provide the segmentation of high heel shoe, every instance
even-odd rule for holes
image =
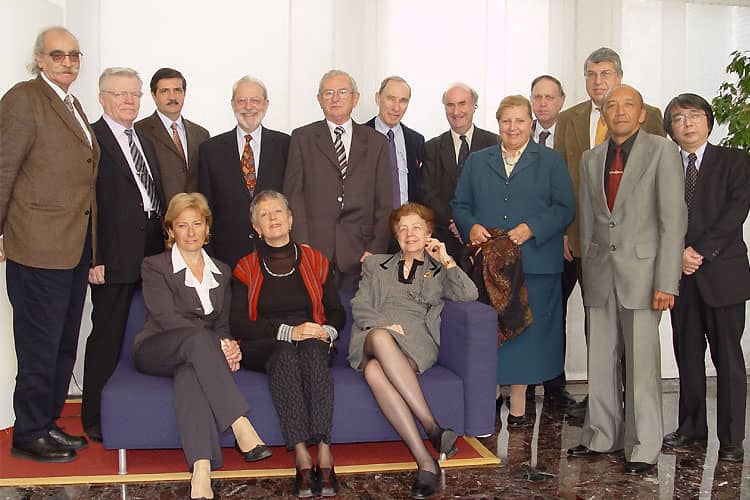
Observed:
[[[451,429],[444,429],[439,427],[430,435],[430,440],[436,451],[441,454],[445,454],[446,458],[449,458],[453,456],[457,453],[457,448],[455,444],[457,437],[456,433]]]
[[[272,450],[268,446],[264,444],[260,444],[256,446],[252,449],[246,452],[241,450],[238,444],[236,442],[235,447],[237,450],[243,457],[246,462],[254,462],[259,461],[272,456]]]
[[[420,500],[428,498],[435,494],[439,486],[439,481],[441,474],[441,469],[437,461],[434,462],[437,469],[437,473],[419,469],[417,472],[417,477],[411,489],[411,498]]]
[[[507,419],[507,424],[509,428],[517,428],[526,427],[532,424],[531,422],[525,415],[521,416],[514,416],[509,413]]]
[[[296,473],[294,485],[294,494],[299,498],[309,498],[313,496],[313,487],[315,483],[315,478],[314,469],[306,468],[308,469],[302,469],[296,468]]]
[[[324,497],[331,497],[336,496],[340,487],[333,465],[331,468],[321,468],[316,466],[315,473],[315,487],[313,491],[315,494]]]

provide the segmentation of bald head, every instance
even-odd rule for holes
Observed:
[[[602,100],[602,112],[613,142],[621,144],[636,133],[645,119],[645,110],[642,96],[639,91],[628,85],[621,84],[613,87],[605,94]]]

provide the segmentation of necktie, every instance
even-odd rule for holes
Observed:
[[[599,120],[598,118],[597,125],[595,135],[595,146],[599,145],[606,140],[607,136],[608,129],[606,124],[604,121],[603,116],[600,115]]]
[[[172,134],[172,138],[180,155],[182,159],[186,161],[185,153],[182,144],[178,131],[178,126],[176,122],[173,122],[171,126]]]
[[[547,139],[551,134],[548,130],[543,130],[539,135],[539,144],[546,146],[547,145],[546,143]]]
[[[83,130],[79,121],[76,114],[73,102],[73,96],[69,93],[64,99],[64,103],[73,116],[74,120],[78,125],[79,129]],[[90,145],[90,139],[89,141],[88,136],[84,131],[84,137],[85,135]]]
[[[607,200],[607,205],[611,213],[615,203],[617,193],[624,171],[624,166],[622,158],[622,148],[618,145],[615,149],[615,156],[609,171],[608,179]]]
[[[389,144],[389,149],[390,159],[392,166],[393,196],[393,205],[395,209],[401,206],[400,183],[396,150],[395,145],[395,135],[392,129],[389,129],[387,133]]]
[[[685,174],[685,200],[688,210],[688,215],[689,217],[691,207],[694,197],[697,177],[698,171],[696,165],[697,155],[691,152],[688,156],[688,162]]]
[[[337,126],[334,131],[336,137],[334,141],[334,148],[339,165],[342,180],[345,179],[348,164],[346,152],[343,143],[341,136],[343,135],[345,131],[343,127]]]
[[[469,154],[469,146],[465,135],[460,135],[459,139],[460,139],[461,143],[458,156],[458,173],[460,174],[464,163]]]
[[[157,213],[161,213],[159,199],[156,190],[155,184],[149,172],[145,161],[133,138],[133,129],[126,129],[125,132],[128,138],[129,146],[131,155],[134,162],[136,172],[141,183],[145,189],[148,196],[151,202],[152,209]]]
[[[257,183],[254,155],[250,144],[252,137],[249,133],[245,137],[245,144],[241,158],[241,165],[247,188],[251,195],[253,194]]]

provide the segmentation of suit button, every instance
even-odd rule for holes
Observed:
[[[506,198],[508,197],[504,198],[504,202],[508,202],[508,198]]]
[[[615,225],[615,222],[611,221],[609,223],[609,227],[611,228],[615,227],[616,223]]]
[[[506,186],[509,185],[509,181],[505,181],[505,184]]]
[[[342,196],[338,196],[337,198],[337,202],[341,203],[343,201],[343,197]]]
[[[508,216],[506,215],[504,216],[503,217],[504,220],[508,220]]]
[[[89,211],[88,209],[84,211],[85,215],[89,215],[90,213],[90,209]]]
[[[616,244],[615,246],[614,244],[610,246],[610,251],[615,252],[616,250]]]
[[[88,158],[87,161],[87,163],[90,163],[88,164],[92,163],[93,160],[90,158]]]

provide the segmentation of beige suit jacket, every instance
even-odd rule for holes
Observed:
[[[138,132],[151,140],[159,163],[162,185],[166,201],[169,202],[174,195],[181,192],[197,192],[198,185],[199,145],[210,137],[209,132],[204,128],[183,118],[187,141],[187,164],[178,150],[170,134],[155,111],[153,114],[137,122],[134,126]]]
[[[590,139],[590,116],[592,108],[592,100],[587,100],[572,107],[562,112],[557,118],[554,140],[554,149],[562,153],[566,162],[573,185],[574,192],[577,197],[579,190],[579,171],[582,154],[591,148]],[[665,137],[661,111],[657,108],[646,104],[646,118],[641,127],[643,131]],[[579,228],[580,220],[578,203],[576,214],[566,233],[569,239],[575,257],[581,257]]]
[[[79,123],[56,93],[41,77],[16,84],[0,99],[0,234],[4,234],[4,247],[7,258],[27,266],[49,269],[72,269],[80,260],[89,222],[96,228],[96,208],[95,191],[100,150],[92,128],[87,124],[93,145],[89,144],[87,137]],[[76,98],[76,109],[85,122],[89,122]]]

